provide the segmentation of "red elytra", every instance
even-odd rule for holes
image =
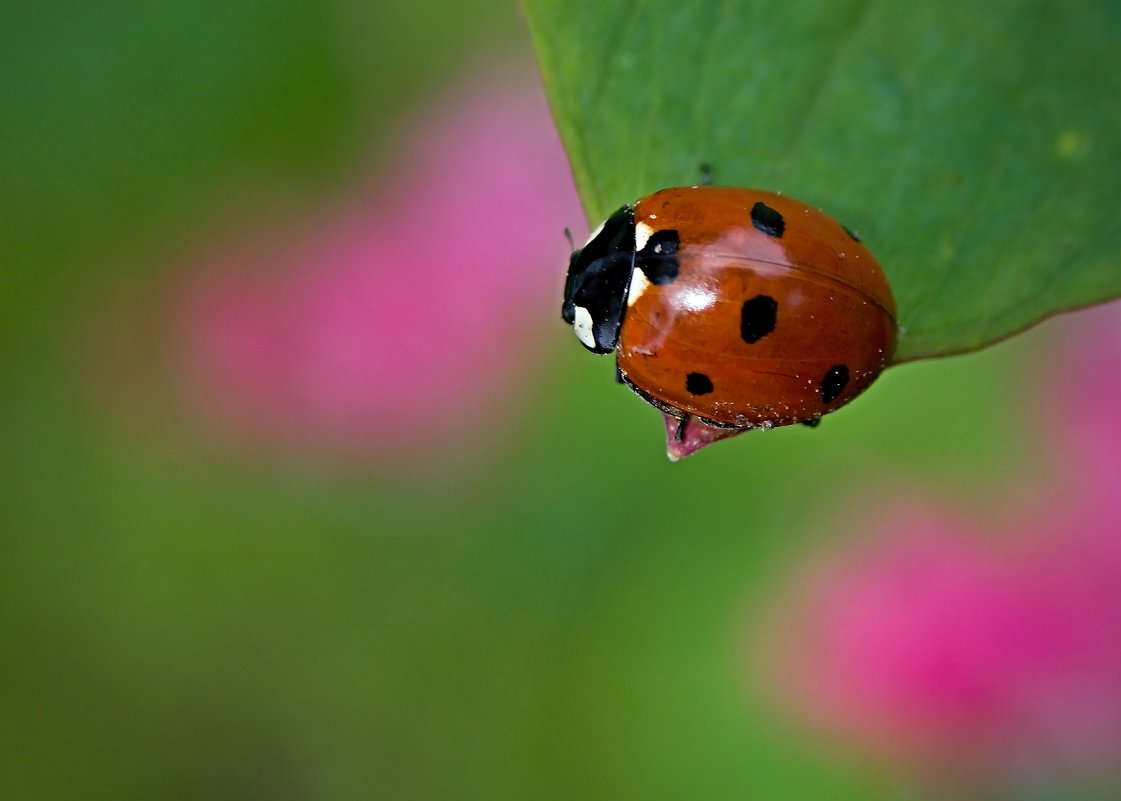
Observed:
[[[860,395],[888,364],[895,346],[896,308],[891,289],[877,261],[852,232],[816,208],[784,195],[753,189],[703,186],[664,189],[619,210],[571,259],[564,314],[587,347],[598,352],[616,351],[619,378],[666,415],[667,444],[671,458],[680,458],[713,441],[754,429],[800,423],[811,424]]]

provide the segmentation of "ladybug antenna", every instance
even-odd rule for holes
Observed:
[[[564,235],[568,242],[571,250],[575,250],[576,249],[573,238],[571,232],[568,227],[564,227]]]

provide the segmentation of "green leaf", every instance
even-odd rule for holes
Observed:
[[[659,0],[574,4],[560,0],[523,0],[545,84],[589,218],[596,223],[617,206],[665,186],[697,183],[701,162],[713,165],[715,183],[779,190],[819,206],[860,232],[889,275],[899,304],[901,332],[896,362],[972,350],[1008,336],[1052,314],[1121,295],[1121,3],[1111,0],[964,3],[837,0],[686,2]]]

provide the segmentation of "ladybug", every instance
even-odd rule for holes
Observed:
[[[570,258],[561,315],[587,349],[599,354],[616,353],[616,378],[664,414],[669,458],[677,460],[712,442],[747,431],[797,423],[816,425],[822,416],[848,403],[870,385],[891,360],[896,340],[896,305],[885,274],[858,235],[815,207],[781,194],[753,189],[706,185],[663,189],[623,207],[610,216]]]

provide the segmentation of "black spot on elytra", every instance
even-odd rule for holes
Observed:
[[[709,377],[702,373],[693,372],[686,375],[686,390],[693,395],[703,395],[711,393],[714,389],[713,383]]]
[[[636,266],[642,270],[650,282],[657,285],[668,284],[676,278],[679,272],[679,265],[676,254],[680,246],[680,239],[678,231],[674,229],[666,229],[653,232],[640,252],[636,253]]]
[[[822,380],[819,388],[822,401],[825,405],[831,403],[839,397],[849,382],[849,368],[843,364],[838,364],[828,370]]]
[[[665,229],[653,232],[648,239],[644,247],[640,253],[643,255],[648,255],[671,254],[676,252],[680,245],[680,238],[677,229]]]
[[[780,212],[766,205],[762,202],[756,202],[751,210],[751,219],[755,228],[768,235],[781,238],[785,229],[784,219]]]
[[[859,243],[862,241],[860,235],[855,231],[851,229],[847,226],[841,223],[841,226],[853,241]]]
[[[772,298],[765,295],[759,295],[744,302],[741,312],[741,338],[749,344],[754,344],[774,330],[776,323],[778,303]]]

